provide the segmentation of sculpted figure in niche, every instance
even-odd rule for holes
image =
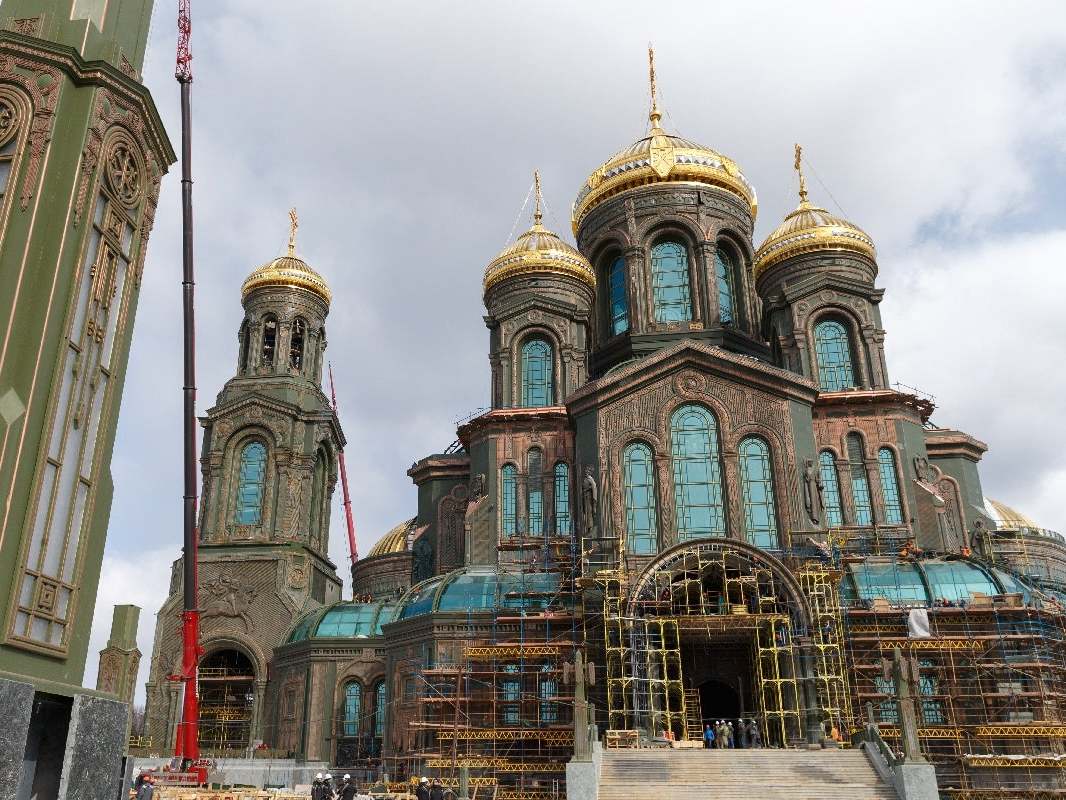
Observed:
[[[582,519],[583,529],[587,535],[598,529],[598,487],[591,465],[586,465],[582,485]]]
[[[807,459],[805,463],[804,476],[804,503],[808,516],[812,523],[816,525],[820,525],[820,513],[822,506],[822,496],[824,488],[819,470],[815,469],[813,460]]]

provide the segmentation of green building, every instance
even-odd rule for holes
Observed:
[[[127,706],[106,694],[81,689],[113,490],[110,463],[148,239],[153,225],[161,179],[176,158],[150,95],[140,78],[153,0],[5,0],[0,8],[0,414],[0,490],[4,494],[0,519],[0,701],[7,719],[0,736],[0,798],[104,797],[113,795],[126,729]]]

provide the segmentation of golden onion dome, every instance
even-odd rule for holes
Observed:
[[[320,297],[328,306],[331,301],[331,292],[324,278],[302,259],[295,255],[295,240],[298,223],[294,208],[290,213],[290,235],[287,254],[274,259],[254,270],[242,284],[242,299],[246,299],[251,292],[259,288],[270,287],[296,288],[306,290]]]
[[[414,526],[416,519],[412,518],[398,524],[387,533],[371,548],[366,557],[372,557],[382,555],[407,552],[407,539],[410,529]]]
[[[579,192],[573,206],[572,223],[575,236],[583,218],[602,202],[632,188],[655,183],[683,183],[709,185],[729,192],[748,204],[753,221],[757,215],[758,205],[756,191],[733,160],[713,149],[684,138],[667,133],[661,126],[661,114],[657,105],[653,52],[649,47],[649,65],[652,99],[652,107],[649,116],[651,127],[649,134],[613,156],[591,175]]]
[[[506,278],[514,276],[549,273],[569,276],[578,279],[594,289],[596,281],[595,273],[590,263],[579,251],[542,225],[541,202],[539,173],[535,173],[536,202],[533,226],[494,258],[486,269],[484,279],[484,291],[487,292],[490,288]]]
[[[753,267],[753,271],[756,278],[770,267],[788,258],[805,253],[839,250],[853,252],[875,261],[876,251],[871,237],[858,227],[849,221],[829,213],[826,209],[815,206],[808,201],[805,179],[801,169],[801,147],[796,145],[796,168],[799,173],[800,189],[800,203],[764,241],[756,251]]]

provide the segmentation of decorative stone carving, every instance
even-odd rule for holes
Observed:
[[[243,624],[246,632],[250,633],[253,628],[250,610],[258,591],[252,586],[243,586],[226,572],[222,572],[214,580],[199,586],[200,591],[206,593],[206,600],[202,600],[201,619],[206,620],[216,618],[240,620]]]
[[[599,490],[591,465],[586,465],[582,482],[582,527],[585,535],[589,535],[598,530]]]

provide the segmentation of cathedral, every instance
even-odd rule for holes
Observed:
[[[917,740],[943,787],[990,797],[1020,787],[1061,789],[1066,717],[1066,541],[983,493],[978,467],[987,446],[971,434],[934,425],[932,398],[889,381],[875,244],[863,229],[809,199],[797,146],[799,204],[760,244],[754,240],[757,193],[732,158],[663,129],[652,73],[652,102],[646,134],[605,161],[580,185],[572,208],[574,247],[542,224],[538,183],[532,226],[486,264],[484,285],[492,409],[458,425],[456,444],[411,465],[418,506],[351,567],[354,599],[348,601],[326,545],[344,433],[321,384],[331,289],[294,248],[253,271],[242,285],[233,376],[204,415],[198,580],[202,618],[200,747],[214,756],[266,753],[326,764],[369,780],[427,775],[455,782],[460,771],[498,798],[550,798],[565,793],[566,764],[599,743],[613,749],[651,740],[699,740],[708,722],[753,720],[766,747],[803,747],[873,729],[892,750],[904,750],[904,717],[916,714]],[[178,559],[155,633],[147,695],[148,734],[156,753],[171,753],[180,710],[179,684],[182,565]],[[890,668],[897,649],[906,663],[912,710]]]

